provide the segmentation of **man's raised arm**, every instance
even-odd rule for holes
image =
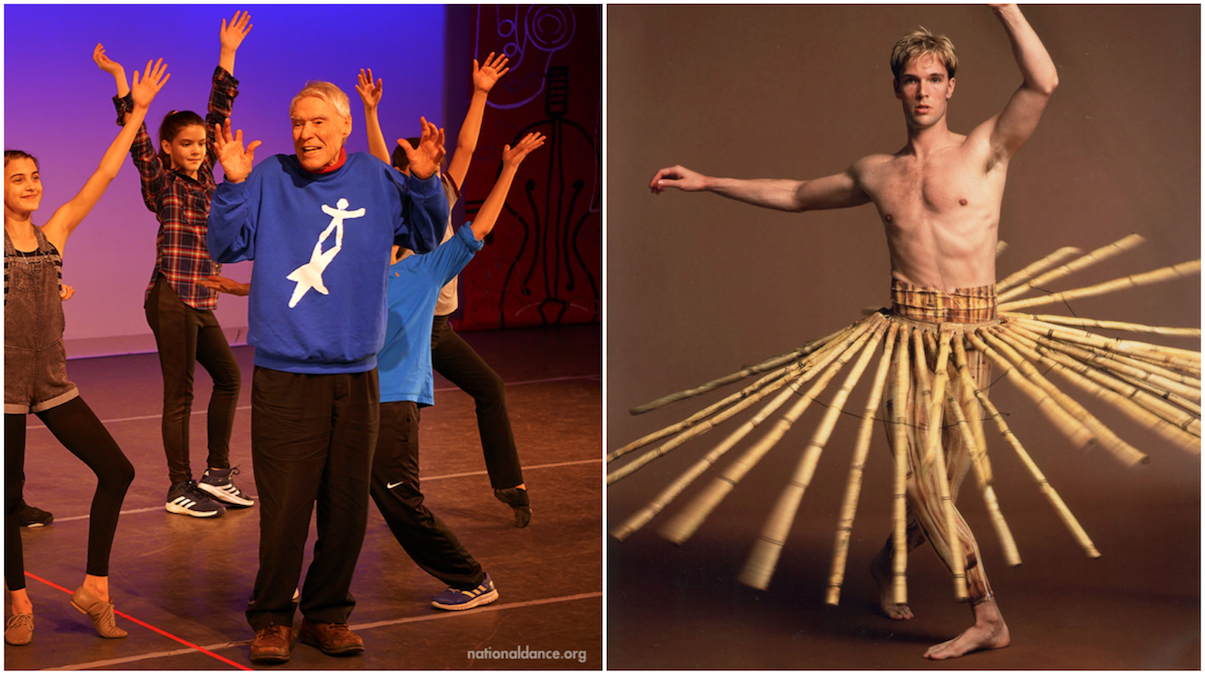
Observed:
[[[1023,79],[1022,84],[1012,96],[1000,115],[988,121],[992,153],[995,158],[1006,160],[1016,153],[1033,133],[1058,83],[1057,69],[1038,36],[1015,4],[990,5],[1007,32]]]
[[[796,212],[857,206],[869,202],[869,198],[858,185],[851,168],[843,173],[812,180],[722,178],[705,176],[681,166],[660,169],[650,182],[650,189],[655,195],[670,187],[689,192],[709,191],[728,198],[771,209]]]

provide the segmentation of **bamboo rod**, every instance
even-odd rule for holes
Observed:
[[[792,372],[799,372],[796,366],[788,366],[764,377],[745,388],[678,422],[646,435],[607,454],[606,461],[609,463],[635,450],[676,434],[692,427],[700,421],[706,419],[716,412],[756,394],[769,383],[789,378]]]
[[[892,447],[895,459],[895,471],[893,487],[893,535],[892,588],[893,601],[899,606],[907,603],[906,583],[907,537],[906,481],[909,464],[907,445],[907,429],[905,425],[905,410],[908,406],[907,397],[907,385],[910,371],[908,343],[913,330],[905,325],[901,327],[896,355],[896,366],[893,407]]]
[[[1062,302],[1089,297],[1094,297],[1120,290],[1135,288],[1180,278],[1200,271],[1201,261],[1197,259],[1138,274],[1119,278],[1094,285],[1033,298],[1003,302],[998,305],[998,310],[1008,312],[1027,307]]]
[[[712,466],[725,454],[749,433],[786,402],[794,393],[796,389],[788,388],[761,410],[751,419],[736,429],[672,483],[664,489],[647,505],[611,530],[611,534],[619,540],[623,540],[642,527],[665,508],[703,473]],[[744,407],[748,407],[767,396],[779,387],[765,391],[750,399]],[[805,382],[820,369],[811,369],[811,375],[801,376],[799,382]],[[832,345],[815,354],[821,358],[831,350]]]
[[[1021,561],[1015,540],[1000,508],[999,503],[990,480],[983,474],[981,462],[971,461],[991,522],[999,537],[1006,564],[1013,567],[1019,566]],[[977,444],[959,401],[950,392],[947,396],[947,406],[954,419],[957,430],[972,456],[983,455],[986,451]]]
[[[915,370],[917,380],[925,382],[922,386],[923,397],[928,413],[928,425],[925,431],[925,453],[920,465],[912,467],[914,472],[930,472],[934,476],[940,502],[949,535],[947,543],[950,550],[951,571],[956,599],[962,601],[968,598],[964,553],[957,532],[957,515],[951,495],[944,452],[940,449],[945,386],[948,376],[947,367],[950,348],[950,336],[943,326],[940,335],[935,373],[932,384],[928,381],[927,357],[920,331],[914,331],[913,338],[917,356]]]
[[[1168,391],[1159,389],[1147,381],[1132,377],[1123,373],[1109,371],[1111,374],[1126,383],[1142,389],[1154,395],[1180,407],[1194,415],[1199,419],[1201,415],[1201,408],[1200,404]]]
[[[1139,370],[1150,373],[1152,381],[1159,383],[1165,383],[1192,400],[1200,401],[1201,380],[1184,372],[1169,368],[1162,365],[1144,360],[1136,356],[1124,354],[1114,354],[1113,356],[1116,361],[1130,365]]]
[[[730,383],[735,382],[755,374],[769,370],[805,356],[815,351],[828,342],[839,338],[841,333],[853,327],[848,326],[820,339],[812,341],[799,348],[751,366],[747,366],[736,372],[713,380],[693,388],[666,395],[648,403],[631,408],[629,412],[633,415],[639,415],[664,406],[677,401],[703,394]]]
[[[606,484],[611,484],[628,476],[657,458],[661,457],[690,440],[710,431],[784,386],[788,385],[786,378],[770,383],[759,392],[742,400],[712,417],[686,430],[674,438],[608,474]],[[817,367],[811,368],[803,366],[798,378],[790,382],[808,381],[839,352],[838,347],[846,346],[865,330],[869,324],[863,324],[844,338],[841,343],[830,343],[814,354],[818,361],[807,363]],[[756,416],[751,423],[756,424],[758,419]],[[783,400],[790,397],[784,394]]]
[[[1105,346],[1108,339],[1102,335],[1095,335],[1084,330],[1084,334],[1097,337],[1097,345],[1088,345],[1088,347],[1103,351],[1111,358],[1120,360],[1144,372],[1149,372],[1164,377],[1173,382],[1177,382],[1187,386],[1190,392],[1201,388],[1200,371],[1185,363],[1185,358],[1178,361],[1170,367],[1142,358],[1142,352],[1122,353]],[[1037,331],[1034,319],[1028,319],[1023,315],[1012,315],[1011,323],[1024,324],[1030,329]],[[1139,345],[1147,345],[1158,349],[1159,345],[1152,345],[1147,342],[1138,342]],[[1053,325],[1046,321],[1037,324]],[[1199,352],[1187,352],[1191,354]]]
[[[976,388],[975,393],[987,416],[991,418],[1006,441],[1012,447],[1038,484],[1040,490],[1051,504],[1073,536],[1090,558],[1099,558],[1100,554],[1081,525],[1013,433],[985,392]]]
[[[975,349],[991,359],[1004,376],[1033,401],[1038,410],[1066,436],[1075,448],[1085,448],[1097,441],[1090,430],[1065,410],[1048,394],[1028,380],[1020,371],[977,336],[975,332],[967,331],[965,336]]]
[[[659,493],[649,504],[612,530],[612,535],[621,541],[638,530],[666,507],[699,476],[712,466],[725,454],[757,426],[783,405],[795,392],[794,387],[788,387],[750,419],[733,431],[671,484]],[[767,389],[743,403],[741,409],[732,411],[733,415],[763,399],[782,386]],[[798,376],[789,383],[793,385],[810,379],[810,375],[804,374]],[[789,384],[784,380],[783,385]],[[611,482],[610,475],[607,482]]]
[[[890,367],[899,325],[897,321],[890,321],[887,334],[883,341],[883,351],[863,413],[856,442],[834,541],[834,553],[826,596],[826,604],[838,605],[859,496],[875,420]]]
[[[1032,278],[1069,257],[1079,254],[1081,250],[1075,247],[1063,247],[1016,272],[996,284],[997,297],[1002,293],[1015,286]]]
[[[1188,328],[1151,326],[1137,323],[1094,319],[1061,315],[1041,314],[1030,314],[1011,312],[1004,312],[1001,316],[1027,319],[1057,325],[1090,328],[1177,337],[1201,337],[1201,328]]]
[[[1002,240],[998,240],[995,251],[997,258],[1005,252],[1009,247],[1008,243]]]
[[[1161,417],[1146,410],[1132,401],[1068,368],[1061,363],[1040,353],[1036,348],[1036,343],[1027,344],[1024,336],[1005,327],[995,334],[1018,352],[1030,360],[1035,361],[1059,374],[1065,379],[1090,395],[1112,405],[1135,421],[1188,450],[1200,454],[1200,440],[1180,429]]]
[[[1144,243],[1145,239],[1136,234],[1131,234],[1117,241],[1095,250],[1069,263],[1044,274],[1003,294],[998,295],[998,302],[1004,302],[1024,294],[1032,289],[1038,289],[1048,283],[1132,249]]]
[[[692,427],[699,422],[724,409],[754,395],[764,387],[776,382],[778,387],[783,386],[787,380],[782,380],[807,368],[823,348],[834,343],[830,342],[782,368],[766,375],[742,389],[714,403],[678,422],[653,432],[606,455],[608,463],[630,452],[683,431]],[[838,340],[842,339],[858,324],[854,324],[837,332]]]
[[[1174,394],[1189,400],[1200,401],[1200,390],[1172,380],[1156,373],[1146,364],[1140,366],[1121,358],[1124,354],[1115,352],[1104,345],[1087,345],[1070,342],[1032,330],[1030,324],[1023,321],[1009,324],[1012,329],[1020,332],[1043,344],[1090,363],[1101,369],[1125,375],[1148,384],[1155,391],[1161,395]]]
[[[804,495],[814,476],[815,469],[852,389],[861,377],[884,334],[886,326],[884,322],[874,328],[857,346],[863,351],[831,401],[829,407],[807,446],[801,453],[791,480],[783,491],[763,526],[760,537],[755,543],[737,580],[741,583],[761,590],[767,589]],[[796,410],[791,410],[778,424],[775,430],[784,433],[799,419]]]
[[[1064,346],[1069,350],[1085,354],[1083,358],[1097,361],[1103,367],[1126,372],[1139,379],[1151,379],[1152,374],[1159,375],[1164,382],[1183,384],[1194,381],[1190,378],[1180,383],[1186,370],[1180,362],[1172,365],[1151,362],[1140,358],[1139,346],[1156,346],[1145,343],[1130,341],[1115,341],[1090,334],[1069,333],[1035,322],[1023,320],[1009,321],[1010,326],[1039,338],[1044,343]],[[1193,394],[1191,385],[1186,393]]]
[[[685,542],[735,486],[764,456],[776,442],[771,433],[767,433],[735,460],[697,496],[663,526],[661,532],[666,538],[679,545]],[[840,353],[835,349],[830,352],[832,358],[825,364],[818,364],[813,373],[821,369],[825,370],[804,396],[804,400],[809,404],[827,385],[841,365],[836,361],[837,357],[851,352],[854,341],[867,331],[861,330],[852,339],[848,338],[844,348]],[[804,382],[798,381],[791,385],[790,391],[797,392]],[[746,423],[750,431],[755,424]],[[880,315],[877,321],[883,321]]]
[[[1078,403],[1061,391],[1040,374],[1035,367],[997,336],[996,331],[982,330],[980,332],[987,343],[1002,353],[1019,367],[1028,379],[1046,392],[1061,407],[1083,423],[1093,434],[1100,445],[1111,453],[1128,468],[1140,463],[1149,463],[1149,457],[1124,441]]]
[[[676,423],[651,433],[606,455],[608,463],[630,452],[688,429],[717,412],[748,398],[756,395],[768,386],[773,390],[782,386],[792,377],[803,370],[802,361],[787,366],[767,375],[741,390],[724,398]]]
[[[959,335],[956,339],[952,340],[954,351],[955,371],[959,377],[961,385],[961,392],[964,396],[963,403],[964,410],[971,410],[970,402],[977,399],[975,393],[978,388],[978,384],[972,376],[969,370],[969,362],[963,342],[963,335]],[[975,440],[980,451],[978,455],[972,453],[972,460],[978,464],[984,481],[989,485],[994,482],[993,472],[987,453],[987,443],[982,424],[982,415],[979,415],[977,420],[968,420],[975,435]],[[976,421],[981,423],[977,425],[972,423]]]
[[[1152,394],[1146,390],[1123,380],[1108,371],[1095,368],[1070,354],[1054,349],[1037,341],[1032,333],[1014,327],[1010,329],[1017,338],[1022,340],[1039,354],[1056,362],[1099,385],[1106,387],[1115,392],[1126,400],[1163,419],[1170,425],[1195,437],[1194,443],[1200,445],[1200,419],[1189,412],[1158,396]]]
[[[1132,356],[1145,355],[1147,359],[1178,370],[1183,366],[1195,367],[1199,373],[1200,365],[1200,353],[1172,348],[1140,341],[1108,338],[1084,331],[1018,318],[1016,322],[1035,332],[1054,339],[1106,349],[1111,352],[1127,354]]]
[[[1202,373],[1199,360],[1194,361],[1191,356],[1180,359],[1170,366],[1171,370],[1177,373],[1189,376],[1188,382],[1201,382]],[[1140,364],[1144,368],[1154,365],[1165,368],[1170,367],[1160,362],[1160,359],[1153,359],[1142,353],[1133,353],[1125,355],[1136,363]]]

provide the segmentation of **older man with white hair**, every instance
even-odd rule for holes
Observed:
[[[295,155],[276,155],[252,167],[258,140],[244,148],[241,130],[233,134],[228,120],[215,145],[226,179],[217,189],[209,216],[208,246],[215,261],[256,260],[251,280],[248,342],[256,348],[252,396],[252,452],[260,509],[259,568],[247,617],[256,634],[250,657],[257,663],[287,662],[296,637],[331,656],[363,652],[363,641],[346,627],[355,602],[349,590],[366,529],[372,456],[378,429],[379,402],[376,357],[384,339],[386,277],[393,243],[422,253],[436,248],[448,216],[448,204],[435,171],[444,154],[443,131],[422,119],[423,133],[418,148],[405,146],[411,160],[411,178],[366,153],[347,154],[343,146],[352,126],[348,97],[334,84],[309,81],[289,106]],[[299,600],[303,621],[299,631],[293,631],[294,604],[310,519],[316,501],[318,538]]]

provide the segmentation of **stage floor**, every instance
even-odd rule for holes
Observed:
[[[436,405],[421,412],[422,480],[427,506],[444,520],[494,580],[501,596],[495,603],[461,613],[432,609],[430,599],[445,587],[415,565],[396,542],[374,505],[352,590],[358,602],[349,624],[366,641],[363,655],[337,659],[299,642],[283,669],[599,669],[602,663],[601,332],[598,325],[465,333],[465,337],[507,383],[508,403],[534,515],[527,529],[514,528],[512,510],[494,498],[484,469],[471,398],[436,376]],[[169,514],[163,509],[168,482],[160,437],[161,379],[156,354],[71,360],[68,374],[136,467],[137,475],[126,497],[112,555],[110,583],[120,625],[130,633],[124,640],[99,639],[87,618],[69,605],[69,593],[83,581],[89,503],[95,482],[90,470],[60,446],[35,417],[29,416],[25,496],[28,503],[54,513],[51,526],[22,530],[28,591],[35,607],[34,643],[25,647],[5,646],[5,669],[207,670],[248,668],[251,630],[243,616],[257,568],[258,507],[232,510],[213,521]],[[236,482],[248,493],[256,489],[250,454],[250,393],[252,349],[235,348],[244,376],[230,459],[242,469]],[[192,432],[194,472],[203,471],[209,376],[198,366]],[[559,652],[560,659],[530,658],[535,651]],[[474,656],[480,649],[515,654]]]

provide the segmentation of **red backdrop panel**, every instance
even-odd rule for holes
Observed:
[[[471,221],[499,175],[503,148],[535,130],[547,136],[545,145],[528,156],[515,177],[503,212],[486,245],[460,276],[460,329],[479,329],[598,322],[601,316],[602,263],[601,164],[601,7],[577,6],[477,6],[476,11],[474,57],[480,62],[491,52],[506,53],[510,70],[491,91],[479,141],[463,192],[466,216]]]

